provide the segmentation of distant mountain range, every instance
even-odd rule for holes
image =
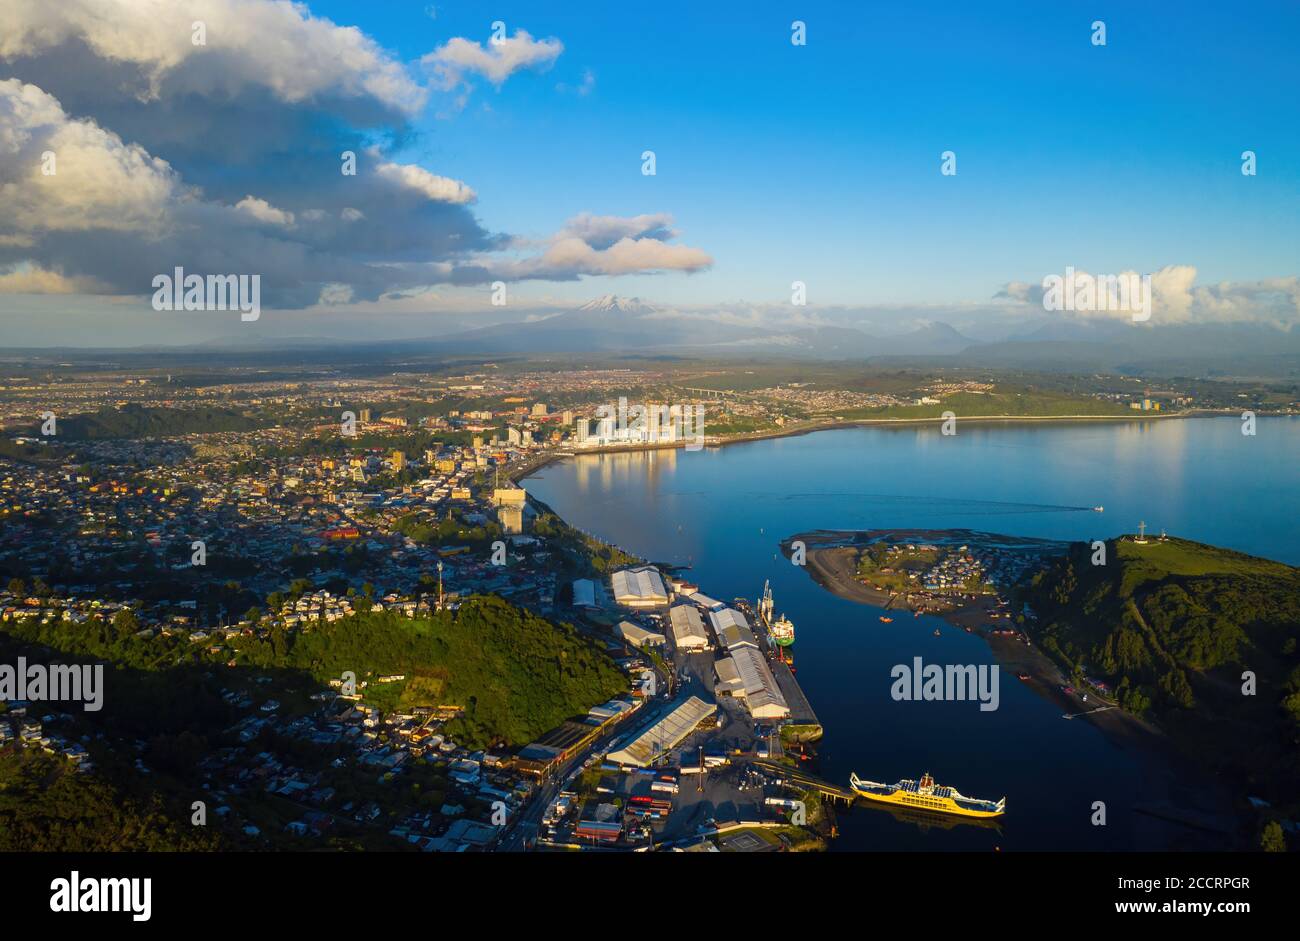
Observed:
[[[702,354],[778,355],[836,359],[894,355],[941,355],[957,353],[976,343],[947,324],[933,323],[901,336],[877,337],[852,327],[814,326],[780,329],[656,307],[638,299],[606,294],[572,311],[536,320],[496,325],[431,339],[427,342],[456,353],[663,352]]]
[[[770,309],[749,317],[729,311],[678,310],[608,293],[567,312],[514,314],[528,319],[502,321],[510,313],[497,308],[483,315],[495,318],[490,325],[465,328],[477,318],[472,314],[431,314],[429,324],[438,334],[422,338],[361,341],[340,338],[251,336],[184,347],[157,347],[107,351],[67,350],[60,354],[77,359],[97,353],[115,358],[154,350],[180,359],[219,353],[283,364],[314,362],[355,362],[391,356],[453,357],[637,355],[761,359],[848,360],[917,368],[962,367],[1128,375],[1300,379],[1300,331],[1253,323],[1167,325],[1039,318],[1014,328],[972,337],[943,321],[926,322],[905,333],[880,335],[856,325],[864,321],[853,311],[818,312],[816,324],[794,317],[783,326]],[[47,357],[54,351],[12,351]]]
[[[919,364],[1163,375],[1239,375],[1277,378],[1300,377],[1300,331],[1286,331],[1263,324],[1137,325],[1122,321],[1040,321],[999,341],[981,341],[967,336],[946,322],[934,321],[902,334],[879,336],[853,326],[797,325],[782,329],[728,318],[656,307],[637,298],[604,295],[573,310],[534,320],[493,325],[418,342],[420,346],[456,354],[640,353],[818,359],[826,360],[891,358]]]

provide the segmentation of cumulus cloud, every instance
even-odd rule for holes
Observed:
[[[0,81],[0,159],[0,236],[31,243],[30,230],[70,231],[96,229],[121,230],[163,225],[167,204],[185,196],[182,185],[168,164],[89,121],[69,119],[56,99],[36,87],[13,79]]]
[[[0,216],[0,271],[11,272],[0,284],[5,291],[60,292],[74,288],[102,293],[140,294],[156,274],[180,266],[207,274],[260,274],[267,305],[290,307],[372,300],[389,293],[416,290],[440,283],[475,284],[500,278],[569,280],[584,276],[663,271],[699,271],[713,262],[703,250],[667,242],[676,235],[669,215],[661,213],[622,217],[584,213],[573,217],[529,257],[513,239],[487,234],[466,208],[476,194],[465,184],[412,165],[389,162],[372,150],[359,155],[356,177],[339,177],[302,195],[304,206],[247,193],[232,203],[210,198],[201,187],[188,184],[168,163],[88,120],[71,117],[49,93],[13,78],[0,83],[0,192],[6,209]],[[45,155],[54,156],[53,173],[45,173]]]
[[[573,280],[582,276],[617,275],[636,273],[676,271],[692,273],[712,267],[713,258],[701,249],[670,243],[677,235],[671,214],[654,213],[625,217],[584,212],[570,218],[557,232],[542,240],[513,239],[509,247],[517,251],[533,250],[535,254],[511,260],[479,259],[479,263],[490,276],[511,279]]]
[[[66,277],[58,272],[33,266],[29,264],[19,264],[6,271],[0,271],[0,294],[65,294],[98,293],[105,287],[90,278]]]
[[[416,165],[382,162],[375,169],[380,177],[422,194],[432,201],[449,203],[461,205],[474,202],[477,197],[473,190],[464,183],[456,180],[434,174]]]
[[[622,239],[650,239],[661,240],[674,238],[677,234],[672,227],[672,216],[666,213],[644,214],[631,217],[603,216],[585,212],[569,218],[555,240],[580,239],[596,249],[606,249]]]
[[[294,214],[277,208],[273,206],[265,200],[249,195],[235,205],[236,210],[243,212],[257,221],[273,225],[284,226],[292,226],[294,222]]]
[[[426,91],[404,67],[358,29],[338,26],[327,19],[312,17],[304,4],[253,0],[8,0],[0,8],[0,59],[27,59],[52,55],[63,49],[82,46],[94,59],[133,66],[134,80],[118,89],[145,100],[188,95],[233,96],[250,86],[260,86],[287,103],[326,97],[369,99],[402,112],[415,113],[424,105]],[[203,43],[197,43],[192,24],[203,23]]]
[[[486,46],[454,38],[410,68],[358,30],[312,15],[305,4],[266,0],[9,0],[0,4],[0,66],[9,77],[0,82],[0,292],[148,294],[153,276],[176,267],[216,274],[260,274],[266,307],[363,304],[394,294],[415,295],[439,284],[472,285],[498,279],[570,279],[593,275],[700,270],[712,262],[702,250],[675,244],[669,215],[573,216],[556,234],[531,242],[487,229],[472,212],[478,196],[470,184],[397,156],[411,139],[413,118],[423,114],[433,86],[453,82],[463,96],[476,75],[498,85],[520,70],[548,68],[564,47],[555,39],[535,40],[525,31]],[[205,24],[204,45],[192,42],[194,21]],[[355,160],[355,174],[340,173],[344,152]]]
[[[467,84],[467,75],[480,75],[498,87],[512,74],[522,69],[544,70],[550,67],[563,51],[563,44],[556,38],[536,40],[525,30],[517,29],[514,36],[490,41],[485,45],[457,36],[423,57],[421,61],[433,76],[435,84],[446,91]]]
[[[675,271],[696,272],[712,266],[712,258],[702,250],[685,246],[671,245],[655,239],[621,239],[606,249],[598,249],[579,238],[565,238],[555,242],[541,255],[516,263],[502,265],[495,269],[505,275],[518,278],[576,279],[579,275],[618,275],[656,271]]]
[[[1300,279],[1289,277],[1250,282],[1224,282],[1214,285],[1196,286],[1197,267],[1190,265],[1170,265],[1150,273],[1151,322],[1169,324],[1255,322],[1286,326],[1300,321]],[[1072,283],[1099,302],[1072,310],[1048,311],[1054,315],[1085,320],[1131,320],[1135,304],[1099,303],[1111,276],[1101,276],[1075,269]],[[1014,281],[1006,283],[995,295],[995,299],[1008,301],[1022,309],[1044,311],[1045,285]],[[1119,280],[1144,277],[1135,270],[1118,273]],[[1064,280],[1066,272],[1052,274]]]

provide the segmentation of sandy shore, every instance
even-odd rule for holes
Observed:
[[[1167,737],[1151,724],[1116,707],[1093,712],[1100,704],[1085,703],[1061,689],[1070,682],[1051,658],[1018,636],[988,634],[987,629],[1004,629],[1008,622],[991,620],[989,614],[996,602],[987,596],[943,612],[928,612],[952,624],[983,636],[1002,670],[1021,680],[1036,693],[1062,709],[1062,714],[1094,725],[1110,742],[1130,753],[1139,763],[1141,770],[1135,838],[1139,849],[1220,850],[1234,848],[1239,825],[1229,792],[1203,769],[1178,753]],[[814,580],[826,590],[855,603],[898,611],[910,623],[912,610],[902,598],[873,588],[856,578],[857,551],[853,547],[830,546],[816,547],[816,543],[845,538],[851,534],[812,533],[791,537],[807,544],[806,568]],[[911,623],[898,625],[911,630]]]

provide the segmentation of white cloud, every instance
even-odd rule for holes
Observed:
[[[623,238],[606,248],[597,248],[578,237],[557,238],[541,255],[514,262],[502,263],[489,268],[504,277],[519,278],[575,278],[581,275],[617,275],[658,271],[698,272],[712,266],[713,258],[703,250],[686,246],[672,245],[653,238]]]
[[[249,195],[236,204],[235,208],[258,221],[273,225],[284,226],[292,226],[294,222],[294,214],[277,208],[266,201]]]
[[[1253,282],[1222,282],[1215,285],[1199,286],[1195,284],[1198,269],[1192,265],[1168,265],[1149,274],[1151,293],[1151,322],[1157,324],[1252,322],[1286,325],[1300,322],[1300,279],[1294,276]],[[1003,285],[994,298],[1011,302],[1014,308],[1042,313],[1044,290],[1040,284],[1014,281]],[[1131,320],[1133,311],[1120,305],[1102,309],[1099,303],[1093,309],[1050,312],[1055,316],[1085,320]],[[1088,279],[1098,286],[1102,277],[1075,268],[1073,281],[1077,286]],[[1138,271],[1118,272],[1118,278],[1139,277]],[[1064,272],[1057,272],[1055,277],[1064,278]],[[1098,288],[1094,288],[1094,296],[1100,296]]]
[[[360,30],[312,16],[305,4],[262,0],[20,0],[6,0],[0,7],[0,58],[35,57],[71,41],[83,43],[99,58],[138,67],[143,82],[133,93],[147,99],[189,94],[231,95],[248,86],[266,87],[281,101],[298,102],[325,95],[370,99],[407,114],[420,110],[427,93],[403,66]],[[190,26],[198,20],[206,27],[206,45],[194,45]]]
[[[550,67],[563,51],[563,44],[557,39],[534,40],[526,30],[517,29],[514,36],[488,42],[486,46],[461,37],[454,38],[422,58],[421,62],[433,74],[436,84],[447,91],[465,83],[467,74],[478,74],[498,87],[514,72],[527,68],[543,70]]]
[[[70,118],[56,100],[38,87],[10,79],[0,81],[0,206],[0,235],[18,241],[34,230],[72,231],[96,229],[157,231],[166,224],[168,204],[189,196],[170,165],[90,121]],[[53,153],[52,174],[46,175],[45,153]]]
[[[474,202],[477,198],[475,192],[463,182],[434,174],[416,165],[382,162],[376,166],[376,173],[382,178],[401,186],[421,193],[432,201],[463,205]]]
[[[14,266],[8,270],[0,273],[0,294],[68,294],[95,293],[104,287],[93,279],[80,277],[67,277],[58,272],[24,263]]]
[[[584,212],[569,219],[556,237],[558,239],[576,238],[594,246],[605,248],[624,238],[638,238],[647,237],[659,239],[673,238],[677,234],[672,227],[673,217],[666,213],[643,214],[631,217],[622,217],[610,215],[596,215]]]

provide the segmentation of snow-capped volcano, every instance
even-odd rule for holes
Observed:
[[[607,294],[581,305],[577,310],[582,311],[614,311],[626,313],[646,313],[655,310],[653,306],[643,302],[638,298],[624,298],[614,294]]]

